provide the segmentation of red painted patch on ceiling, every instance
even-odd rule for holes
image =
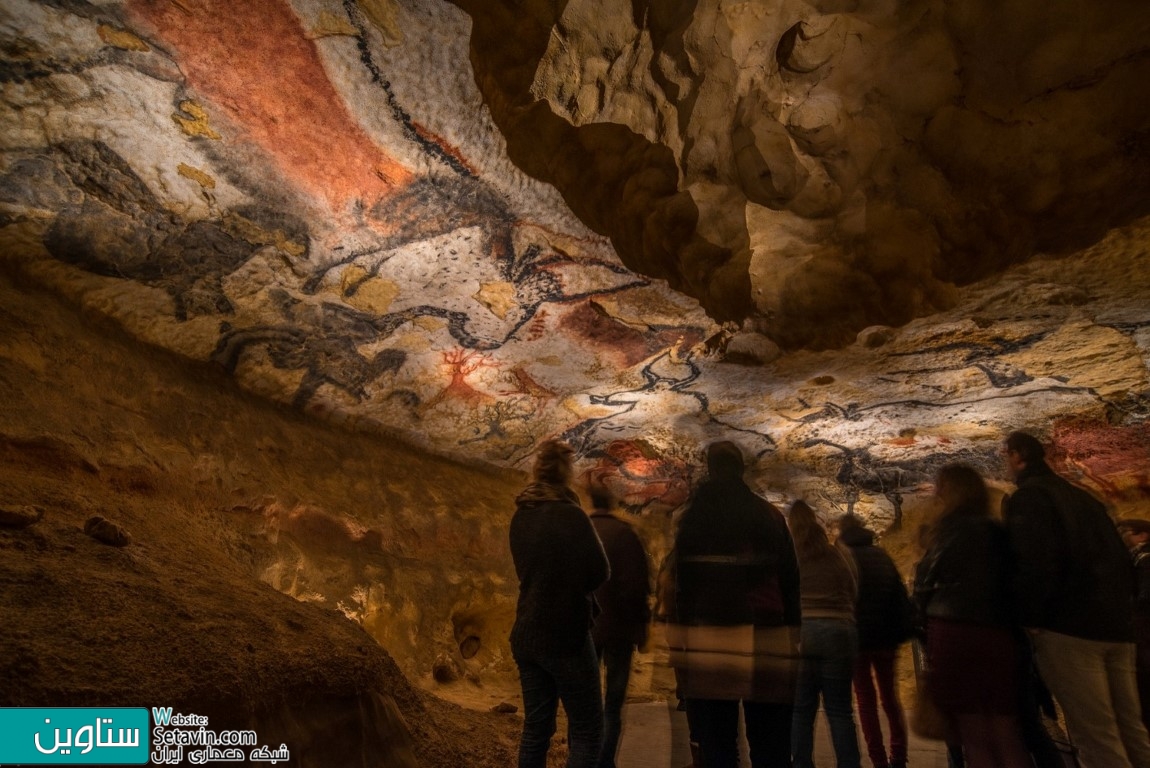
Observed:
[[[1074,469],[1079,471],[1110,496],[1150,495],[1150,423],[1121,426],[1077,420],[1068,420],[1056,424],[1052,432],[1051,463],[1058,469]]]
[[[594,345],[599,351],[616,355],[623,367],[631,367],[660,351],[677,345],[684,349],[702,341],[702,332],[697,329],[676,328],[639,330],[613,317],[595,301],[589,300],[576,305],[561,319],[560,326],[565,332],[581,338]]]
[[[189,87],[213,109],[221,110],[275,161],[289,180],[338,211],[354,200],[360,199],[368,207],[410,181],[413,175],[374,143],[353,118],[325,72],[318,52],[295,13],[283,0],[197,0],[188,3],[169,0],[130,0],[129,7],[137,17],[153,27],[165,43],[171,46]]]
[[[676,508],[688,501],[690,490],[690,468],[680,460],[657,456],[655,451],[641,441],[615,441],[610,443],[595,465],[586,473],[588,482],[593,481],[604,483],[617,497],[621,503],[629,507],[668,511]]]

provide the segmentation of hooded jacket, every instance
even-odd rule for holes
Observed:
[[[855,608],[860,650],[893,649],[910,638],[913,623],[913,609],[905,586],[895,564],[887,552],[875,544],[874,533],[864,527],[843,529],[839,539],[853,555],[858,571],[858,595]]]

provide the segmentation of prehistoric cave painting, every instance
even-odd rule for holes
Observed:
[[[973,367],[983,372],[994,388],[1007,389],[1034,380],[1023,371],[997,358],[1003,355],[1027,350],[1049,337],[1052,331],[1046,330],[1016,338],[994,337],[976,342],[968,341],[956,341],[942,343],[917,350],[891,353],[892,357],[928,356],[932,361],[945,359],[948,354],[965,352],[955,364],[949,367],[935,366],[930,368],[891,370],[890,375],[933,373],[946,370],[959,370]]]
[[[858,501],[860,492],[885,497],[891,504],[897,519],[902,501],[902,491],[933,482],[938,470],[948,464],[956,462],[966,463],[989,475],[999,474],[1001,462],[996,446],[980,450],[951,448],[947,439],[940,440],[937,450],[915,454],[914,458],[903,461],[882,460],[875,457],[870,446],[851,447],[821,438],[812,438],[801,442],[802,449],[829,448],[839,465],[832,481],[841,488],[841,499],[832,499],[824,495],[826,500],[845,514]]]
[[[359,352],[357,345],[376,340],[375,328],[357,321],[355,316],[331,310],[325,306],[318,328],[304,328],[288,325],[275,327],[263,326],[236,329],[225,323],[212,358],[230,373],[234,373],[245,351],[252,346],[262,347],[274,367],[285,370],[304,370],[304,375],[292,398],[293,407],[305,407],[321,386],[328,384],[361,402],[368,397],[367,386],[385,374],[399,372],[408,357],[402,350],[384,349],[369,358]],[[280,298],[286,314],[294,301],[280,290]]]
[[[660,350],[676,345],[690,347],[702,340],[702,334],[696,329],[689,329],[679,326],[656,327],[648,326],[642,329],[627,324],[614,317],[592,298],[577,304],[561,320],[560,327],[571,336],[593,346],[605,354],[618,360],[621,367],[630,368]]]
[[[450,400],[473,406],[493,399],[493,395],[476,389],[466,380],[469,375],[483,368],[497,368],[499,364],[474,350],[453,349],[442,353],[444,366],[449,370],[449,383],[439,392],[421,406],[421,410],[428,410],[445,401]]]
[[[1131,499],[1143,501],[1150,499],[1150,422],[1134,423],[1125,426],[1078,420],[1066,420],[1056,423],[1051,433],[1052,449],[1050,460],[1060,470],[1066,470],[1071,476],[1079,475],[1111,499]]]
[[[379,201],[368,214],[391,234],[380,239],[369,252],[351,254],[316,271],[304,285],[305,291],[315,292],[332,269],[379,254],[380,256],[360,279],[344,287],[345,297],[352,295],[363,282],[375,277],[393,250],[409,243],[429,240],[466,227],[478,227],[483,233],[485,249],[500,267],[505,279],[514,280],[522,270],[522,265],[516,263],[511,234],[515,221],[504,200],[486,184],[468,175],[451,177],[430,176],[417,179],[390,198]]]
[[[266,244],[294,242],[302,252],[307,241],[304,225],[281,213],[253,206],[236,210],[227,217],[189,221],[167,210],[130,166],[106,144],[98,141],[74,141],[58,144],[45,155],[22,160],[0,179],[0,197],[32,207],[46,206],[59,211],[44,236],[44,246],[53,257],[99,275],[132,280],[165,290],[173,299],[175,317],[182,321],[194,314],[231,314],[233,310],[220,282]],[[31,169],[42,170],[36,190],[18,178]]]
[[[506,446],[502,452],[504,459],[515,453],[532,447],[534,443],[529,427],[533,418],[537,416],[537,404],[529,397],[515,397],[496,400],[481,408],[470,418],[460,425],[462,431],[470,429],[474,436],[460,439],[459,445],[478,443]],[[512,425],[517,426],[515,430],[511,429]]]
[[[384,76],[376,63],[372,54],[367,22],[357,0],[344,0],[343,5],[349,21],[357,31],[356,40],[361,62],[370,74],[372,81],[384,92],[386,101],[393,117],[402,128],[405,136],[414,143],[418,144],[427,155],[440,161],[461,176],[475,176],[474,171],[460,155],[457,151],[447,147],[446,143],[415,122],[408,113],[399,103],[389,82]]]
[[[588,455],[596,462],[586,473],[586,478],[606,484],[617,495],[621,507],[632,514],[642,514],[651,508],[670,512],[686,503],[693,485],[694,465],[680,458],[665,455],[642,440],[615,440]]]
[[[280,166],[285,177],[338,214],[359,203],[370,207],[410,182],[413,174],[381,150],[349,113],[345,103],[329,79],[317,49],[290,5],[282,0],[198,0],[192,5],[162,0],[129,0],[127,6],[133,15],[158,32],[160,39],[174,47],[188,87],[206,98]]]
[[[613,409],[607,414],[582,420],[555,437],[572,445],[579,456],[598,460],[606,456],[603,446],[620,441],[619,433],[634,433],[655,427],[668,427],[666,408],[652,406],[653,401],[664,398],[688,401],[673,410],[680,414],[689,414],[692,421],[717,436],[737,437],[751,458],[758,459],[776,448],[775,440],[761,427],[739,425],[718,417],[711,412],[709,396],[697,387],[701,371],[690,350],[680,356],[676,349],[668,349],[649,360],[639,371],[644,381],[640,387],[588,396],[589,405]]]

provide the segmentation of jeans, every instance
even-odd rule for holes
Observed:
[[[689,699],[686,704],[702,753],[702,764],[708,768],[739,768],[738,734],[739,700]],[[790,732],[794,707],[785,703],[742,701],[743,715],[752,768],[790,768]]]
[[[1084,768],[1150,768],[1150,738],[1141,720],[1135,674],[1135,648],[1133,644],[1093,641],[1045,630],[1036,630],[1032,636],[1035,658],[1044,681],[1063,711],[1070,736],[1078,748]]]
[[[853,685],[858,705],[859,719],[870,759],[875,766],[884,766],[890,763],[907,760],[907,724],[896,686],[896,670],[897,648],[860,651],[854,666]],[[886,753],[878,711],[879,700],[887,719],[890,735],[890,748],[889,761]]]
[[[601,748],[603,729],[603,712],[600,688],[599,666],[589,632],[582,648],[574,655],[549,654],[513,649],[513,655],[519,670],[524,706],[524,723],[518,758],[518,768],[545,768],[551,737],[555,733],[558,704],[562,703],[568,719],[568,737],[569,753],[566,768],[595,768]]]
[[[599,768],[615,768],[615,758],[618,748],[622,727],[622,712],[625,702],[631,667],[634,643],[608,645],[600,649],[600,659],[606,669],[606,679],[604,695],[604,721],[603,742],[598,763]]]
[[[857,630],[853,622],[833,619],[804,619],[801,629],[802,654],[794,711],[792,734],[792,752],[794,768],[813,768],[814,725],[821,694],[838,768],[860,768],[861,762],[853,713],[852,690],[853,669],[858,645]]]

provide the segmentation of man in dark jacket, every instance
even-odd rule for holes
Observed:
[[[719,442],[707,447],[708,477],[697,489],[681,518],[674,545],[675,579],[673,622],[668,628],[668,641],[701,748],[705,768],[734,768],[738,763],[737,735],[740,700],[743,706],[745,727],[753,768],[790,766],[790,735],[793,710],[796,648],[801,615],[798,566],[791,537],[781,511],[751,491],[743,480],[744,462],[740,449],[731,442]]]
[[[1043,445],[1030,434],[1015,432],[1007,437],[1004,450],[1008,467],[1019,489],[1004,502],[1004,515],[1017,561],[1016,594],[1021,621],[1030,634],[1039,671],[1064,713],[1069,733],[1079,749],[1085,768],[1150,768],[1150,737],[1143,725],[1135,680],[1135,655],[1132,614],[1134,579],[1128,554],[1102,502],[1055,474],[1046,463]]]
[[[519,768],[545,768],[551,738],[556,728],[557,707],[561,700],[568,719],[569,768],[594,768],[600,756],[603,726],[599,668],[591,636],[595,590],[609,577],[609,566],[599,538],[569,485],[572,475],[572,449],[559,441],[547,441],[540,446],[533,469],[533,481],[516,499],[517,508],[510,523],[509,540],[515,569],[520,583],[515,621],[510,636],[511,651],[519,670],[524,709],[524,722],[518,761]]]
[[[649,629],[651,588],[647,553],[638,535],[630,524],[612,514],[613,496],[605,486],[594,483],[589,490],[593,509],[591,521],[602,543],[610,565],[610,578],[596,590],[595,596],[600,608],[592,633],[597,653],[606,671],[604,698],[604,735],[598,768],[615,768],[615,758],[621,733],[623,708],[630,674],[633,650],[646,644]]]
[[[901,577],[892,559],[883,549],[875,544],[875,536],[856,515],[848,514],[839,520],[839,539],[850,551],[857,565],[859,590],[856,605],[856,622],[859,640],[859,653],[855,664],[853,684],[858,703],[859,717],[870,758],[876,768],[907,768],[907,725],[896,682],[897,647],[910,638],[913,621],[913,608]],[[886,715],[890,734],[890,756],[886,754],[877,708],[878,699]]]

